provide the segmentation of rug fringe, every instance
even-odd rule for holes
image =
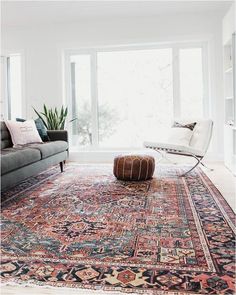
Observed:
[[[15,287],[34,288],[47,289],[66,291],[76,290],[76,292],[81,292],[81,295],[85,294],[87,295],[89,290],[89,295],[100,295],[98,294],[105,295],[119,295],[119,293],[124,293],[134,295],[138,295],[142,294],[147,295],[206,295],[202,293],[177,292],[163,291],[154,290],[136,289],[131,289],[119,287],[97,286],[85,285],[87,286],[76,284],[72,284],[69,286],[64,286],[63,287],[64,283],[50,283],[50,285],[37,282],[32,282],[12,281],[6,282],[1,282],[0,286],[1,290],[4,287]]]

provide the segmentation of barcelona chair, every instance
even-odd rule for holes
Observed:
[[[207,120],[191,120],[191,122],[197,122],[192,132],[192,136],[191,137],[188,145],[184,145],[168,142],[169,143],[159,142],[144,142],[144,147],[152,149],[158,152],[163,156],[163,152],[168,154],[172,154],[192,157],[196,159],[196,164],[183,174],[180,176],[184,176],[190,172],[194,169],[200,164],[209,169],[203,162],[202,161],[208,149],[211,140],[213,128],[213,121],[209,119]],[[186,121],[187,120],[178,120],[178,123],[182,124],[186,124],[190,122],[190,120]]]

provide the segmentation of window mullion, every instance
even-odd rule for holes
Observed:
[[[93,52],[91,55],[91,103],[92,123],[92,144],[94,148],[98,147],[99,142],[98,131],[98,100],[97,81],[97,52]]]
[[[7,65],[7,117],[10,121],[11,117],[11,103],[12,105],[11,97],[11,93],[10,76],[10,57],[7,57],[6,63]]]
[[[172,53],[173,63],[173,112],[174,118],[177,118],[181,116],[181,109],[180,90],[180,76],[179,57],[179,48],[177,47],[173,47]]]
[[[210,113],[210,109],[209,102],[210,104],[209,97],[209,86],[208,67],[208,56],[207,48],[206,44],[203,44],[202,49],[202,72],[203,82],[202,80],[203,86],[203,113],[204,117],[209,117]]]

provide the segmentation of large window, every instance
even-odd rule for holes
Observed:
[[[83,55],[77,55],[71,56],[70,62],[71,72],[71,82],[72,88],[71,95],[71,108],[72,118],[78,118],[78,120],[73,122],[72,127],[72,141],[73,145],[82,145],[80,146],[92,145],[92,126],[91,122],[92,118],[91,105],[92,105],[91,100],[91,59],[90,55],[85,54]]]
[[[99,142],[100,146],[109,147],[141,147],[145,138],[155,138],[155,133],[158,129],[159,136],[163,136],[165,130],[170,124],[171,117],[173,116],[172,109],[172,54],[171,49],[153,49],[151,50],[136,50],[113,52],[106,52],[98,53],[97,57],[98,93],[98,103],[99,115],[98,120]]]
[[[180,75],[180,92],[181,114],[182,117],[188,117],[189,115],[193,117],[203,117],[203,81],[202,52],[202,48],[187,48],[179,50]]]
[[[68,53],[67,60],[70,75],[69,84],[69,108],[73,118],[77,118],[71,125],[71,133],[72,145],[82,148],[109,148],[113,149],[141,147],[144,140],[159,140],[164,139],[174,117],[202,117],[204,113],[203,95],[204,91],[202,60],[204,51],[201,45],[189,47],[173,46],[162,48],[138,48],[103,50],[88,50]]]

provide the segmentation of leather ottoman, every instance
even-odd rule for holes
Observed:
[[[120,155],[116,157],[115,157],[114,161],[113,172],[116,178],[120,180],[124,180],[137,181],[146,180],[152,178],[154,172],[155,166],[155,161],[154,157],[147,155],[142,155],[139,154],[135,155]]]

